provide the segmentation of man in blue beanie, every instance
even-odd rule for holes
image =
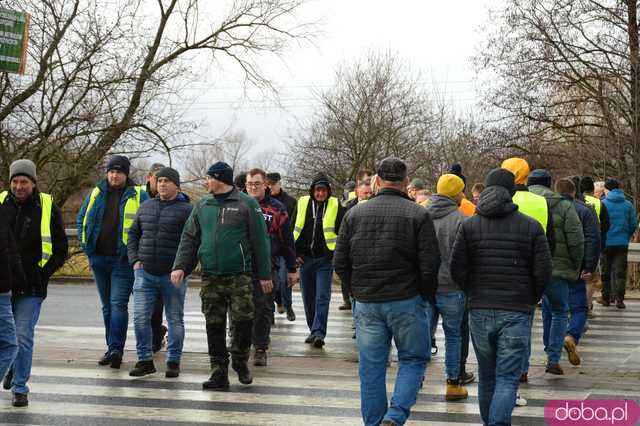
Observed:
[[[252,285],[252,275],[258,280],[264,293],[272,292],[270,242],[261,208],[256,200],[235,188],[233,180],[233,168],[221,161],[212,165],[208,170],[207,183],[210,195],[204,197],[194,208],[184,228],[171,275],[172,283],[177,286],[191,273],[200,261],[203,278],[201,293],[202,309],[205,316],[208,346],[212,373],[209,379],[203,383],[203,389],[225,391],[229,389],[228,369],[230,351],[232,360],[231,366],[238,374],[239,381],[243,384],[252,384],[252,377],[247,364],[250,352],[254,311]],[[233,328],[233,336],[229,352],[226,345],[226,322],[229,309]]]

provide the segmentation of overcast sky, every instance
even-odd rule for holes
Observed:
[[[261,151],[280,151],[289,137],[317,106],[313,97],[313,91],[331,86],[335,67],[344,61],[363,57],[369,50],[392,51],[409,63],[412,69],[421,73],[425,86],[446,94],[462,109],[472,107],[476,98],[473,70],[469,61],[481,39],[480,26],[487,24],[487,10],[500,4],[502,0],[437,1],[433,0],[397,0],[393,2],[378,0],[311,0],[304,10],[301,20],[315,21],[322,20],[322,34],[311,44],[293,47],[283,58],[284,64],[272,59],[266,59],[263,68],[278,88],[283,109],[262,98],[259,91],[251,90],[245,96],[236,70],[230,69],[223,73],[213,68],[207,77],[190,88],[197,93],[197,101],[186,110],[188,118],[206,122],[200,131],[213,139],[233,123],[235,129],[243,129],[256,143]]]

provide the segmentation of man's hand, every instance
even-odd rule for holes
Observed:
[[[301,266],[304,262],[303,258],[301,257],[297,257],[296,261],[298,266]]]
[[[267,294],[271,293],[273,289],[273,285],[272,280],[260,280],[260,282],[262,289],[265,294]]]
[[[593,275],[591,272],[587,272],[583,271],[581,275],[581,278],[586,281],[591,281],[593,277]]]
[[[133,267],[134,270],[142,269],[143,267],[143,265],[141,261],[136,261]]]
[[[287,277],[288,279],[288,286],[289,288],[293,288],[296,284],[298,280],[298,273],[296,272],[292,272],[294,273],[288,273]]]
[[[184,279],[184,271],[182,270],[173,270],[171,274],[171,280],[172,284],[176,289],[180,288]]]

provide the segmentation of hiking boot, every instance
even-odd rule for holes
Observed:
[[[165,377],[168,378],[175,378],[179,377],[180,369],[179,363],[173,362],[167,362],[167,368],[165,373]]]
[[[283,314],[285,313],[285,309],[283,305],[281,304],[277,304],[277,311],[279,314]]]
[[[393,421],[389,420],[383,420],[381,424],[380,422],[380,426],[398,426]]]
[[[248,367],[246,362],[239,362],[235,361],[231,363],[233,369],[238,375],[238,379],[240,383],[247,385],[251,384],[253,380],[251,373]]]
[[[528,373],[526,372],[524,373],[522,373],[519,380],[520,383],[528,383]]]
[[[313,346],[316,348],[322,348],[325,344],[324,338],[317,336],[316,336],[313,342]]]
[[[118,369],[121,367],[123,355],[119,352],[115,351],[111,353],[111,357],[110,368],[114,369]]]
[[[213,368],[213,371],[209,379],[202,384],[203,390],[225,391],[229,391],[228,367],[218,365]]]
[[[111,364],[111,353],[108,351],[99,359],[98,364],[101,366],[105,366]]]
[[[315,339],[315,336],[312,334],[310,334],[305,340],[304,342],[308,344],[313,344]]]
[[[601,296],[596,299],[596,302],[601,305],[606,307],[610,306],[610,300],[608,299],[606,299]]]
[[[463,386],[459,380],[454,380],[448,379],[447,381],[445,401],[454,401],[468,398],[468,393],[464,386]]]
[[[296,320],[296,316],[291,306],[286,309],[286,313],[287,319],[288,321],[292,322]]]
[[[464,385],[472,383],[475,381],[475,377],[473,373],[467,372],[465,372],[460,378],[460,382]]]
[[[267,366],[267,355],[266,350],[262,349],[256,349],[255,353],[254,354],[254,360],[253,365],[256,366]]]
[[[146,360],[137,362],[135,366],[129,373],[130,376],[135,377],[139,377],[155,373],[156,371],[153,360]]]
[[[14,393],[13,396],[12,401],[12,405],[15,407],[24,407],[28,406],[28,398],[27,394],[19,393]]]
[[[152,348],[153,353],[156,353],[160,351],[166,344],[166,337],[168,330],[166,326],[162,325],[160,328],[160,333],[155,340],[155,341]]]
[[[547,362],[545,372],[555,375],[563,375],[564,373],[562,369],[558,363],[555,363]]]
[[[338,309],[342,311],[347,310],[351,310],[352,308],[352,307],[351,303],[348,303],[346,302],[341,305],[340,305]]]
[[[13,370],[11,369],[9,369],[4,377],[2,385],[5,390],[10,390],[11,388],[12,379],[13,375]]]
[[[616,307],[619,309],[626,309],[626,306],[623,300],[622,299],[618,299],[616,303]]]
[[[577,345],[574,338],[568,334],[564,339],[564,348],[567,352],[570,363],[575,366],[580,365],[581,360],[577,350]]]
[[[528,403],[526,399],[524,398],[518,393],[516,397],[515,405],[518,407],[523,407],[528,405]]]

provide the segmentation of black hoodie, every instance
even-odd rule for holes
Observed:
[[[470,309],[495,309],[517,311],[531,313],[534,306],[541,297],[545,287],[550,282],[552,269],[551,256],[547,239],[542,229],[536,221],[519,212],[507,189],[497,186],[490,186],[482,193],[474,216],[465,221],[459,229],[451,254],[451,276],[462,288],[468,296]]]
[[[299,237],[296,241],[296,253],[298,257],[310,256],[315,257],[320,257],[327,256],[332,259],[333,252],[328,249],[325,241],[322,223],[327,204],[327,202],[317,202],[314,198],[314,187],[321,184],[328,188],[329,197],[331,197],[331,187],[329,179],[322,173],[314,177],[310,186],[309,193],[311,198],[305,214],[305,224]],[[336,219],[335,230],[336,236],[339,232],[340,224],[344,215],[344,209],[338,202],[338,214]],[[297,205],[292,218],[292,223],[295,227],[298,212]]]

